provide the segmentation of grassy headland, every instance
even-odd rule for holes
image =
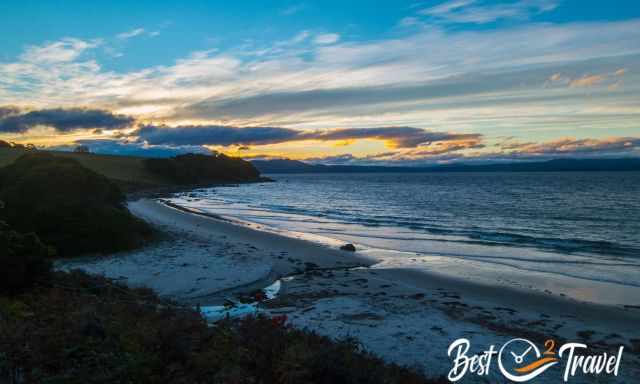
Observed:
[[[37,151],[41,153],[45,152],[57,157],[74,159],[85,167],[110,179],[120,184],[125,184],[145,186],[157,186],[169,184],[171,180],[168,180],[147,170],[144,163],[145,159],[140,157],[107,155],[101,155],[86,153],[79,153],[52,151]],[[0,148],[0,167],[8,165],[24,154],[32,152],[21,149],[7,148]]]
[[[224,155],[211,156],[199,155],[184,155],[166,159],[143,158],[143,157],[52,151],[31,151],[19,148],[0,147],[0,167],[7,166],[24,154],[33,153],[47,153],[54,157],[72,159],[77,161],[84,167],[106,177],[118,185],[126,192],[131,191],[150,190],[194,184],[254,181],[260,180],[259,172],[248,162],[235,158],[231,158]]]

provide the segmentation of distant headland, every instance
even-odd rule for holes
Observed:
[[[250,162],[261,172],[266,174],[273,173],[397,173],[444,172],[561,172],[582,171],[586,172],[599,171],[640,171],[640,158],[594,158],[592,159],[555,159],[543,161],[515,162],[487,164],[471,164],[457,163],[418,167],[411,166],[369,166],[347,165],[327,165],[306,163],[302,161],[286,159],[262,160],[254,160]]]

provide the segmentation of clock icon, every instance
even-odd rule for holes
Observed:
[[[545,357],[534,343],[526,339],[521,338],[517,338],[511,340],[503,345],[498,354],[498,363],[501,373],[510,380],[516,382],[525,382],[537,376],[560,361],[554,357]]]

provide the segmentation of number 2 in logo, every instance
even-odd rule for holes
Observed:
[[[556,353],[554,352],[555,346],[555,340],[551,339],[549,339],[545,341],[544,345],[546,349],[544,353],[544,355],[555,355]]]

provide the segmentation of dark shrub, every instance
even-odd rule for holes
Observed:
[[[18,293],[33,286],[39,282],[45,282],[48,278],[51,266],[48,257],[49,250],[39,239],[36,234],[20,234],[10,229],[4,222],[0,222],[0,294],[11,294]]]
[[[7,167],[0,169],[0,198],[5,204],[4,209],[0,209],[0,217],[7,221],[12,227],[21,232],[35,232],[44,243],[55,246],[60,256],[66,257],[91,252],[112,252],[136,246],[150,232],[146,224],[132,216],[124,204],[125,198],[119,187],[105,177],[82,166],[76,160],[38,152],[24,155]]]
[[[287,384],[292,383],[355,384],[361,383],[384,384],[398,383],[407,384],[433,383],[408,370],[390,364],[362,351],[354,342],[335,342],[325,337],[284,326],[280,322],[264,317],[226,321],[210,327],[195,310],[178,306],[158,299],[148,291],[129,289],[101,277],[90,276],[79,272],[66,273],[55,272],[50,287],[28,293],[8,302],[0,300],[0,382],[43,383],[241,383]]]
[[[229,157],[223,154],[209,155],[191,154],[177,156],[172,158],[154,158],[145,160],[145,166],[151,172],[179,184],[202,184],[206,183],[246,181],[257,180],[260,176],[259,172],[251,163],[241,159]]]

